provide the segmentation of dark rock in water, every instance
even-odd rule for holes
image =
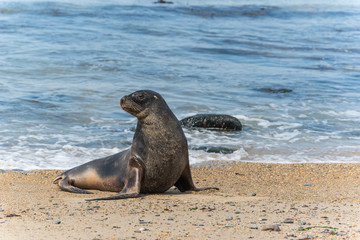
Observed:
[[[159,1],[153,3],[157,4],[172,4],[174,3],[170,1],[158,0]]]
[[[261,89],[256,89],[263,92],[274,93],[272,94],[285,93],[289,93],[293,91],[291,89],[281,88],[277,89],[275,88],[259,88]]]
[[[191,149],[196,150],[201,150],[205,151],[209,153],[215,153],[230,154],[234,152],[235,150],[236,152],[236,150],[224,147],[216,146],[201,146],[199,147],[194,147]]]
[[[200,128],[215,129],[220,130],[237,131],[241,131],[242,129],[242,125],[240,121],[236,118],[232,116],[228,115],[218,114],[199,114],[192,116],[182,119],[180,122],[182,126],[190,128]]]
[[[4,171],[6,170],[0,169],[0,173],[4,173],[4,174],[8,172]]]

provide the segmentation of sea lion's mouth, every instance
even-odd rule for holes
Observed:
[[[139,112],[135,111],[137,110],[131,107],[123,107],[124,108],[122,109],[130,114],[135,116],[136,117],[137,117],[137,113]]]
[[[123,110],[129,113],[133,113],[134,112],[134,108],[133,107],[126,104],[122,104],[121,106]]]

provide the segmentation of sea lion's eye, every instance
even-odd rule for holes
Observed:
[[[144,94],[140,94],[136,97],[139,98],[137,99],[141,101],[145,99],[145,95]]]

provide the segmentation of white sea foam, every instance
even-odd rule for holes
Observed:
[[[356,118],[360,118],[360,111],[352,110],[343,111],[337,112],[333,110],[329,110],[331,111],[324,111],[325,114],[336,117],[341,117]]]
[[[190,160],[191,164],[202,162],[218,160],[219,161],[230,161],[251,162],[274,163],[360,163],[360,149],[354,149],[346,153],[339,151],[333,151],[332,155],[325,154],[309,154],[305,152],[298,152],[290,154],[286,153],[281,153],[271,152],[268,154],[264,154],[260,152],[258,154],[253,152],[251,153],[246,152],[243,148],[231,154],[227,154],[207,153],[203,151],[198,151],[190,150]]]
[[[277,128],[280,130],[285,130],[294,128],[298,128],[304,125],[300,124],[301,123],[291,123],[287,122],[283,122],[280,124],[282,125]]]
[[[276,133],[275,132],[274,137],[279,140],[286,141],[294,138],[300,134],[301,133],[297,130],[296,130],[289,132]]]
[[[342,114],[348,117],[356,118],[360,118],[360,111],[350,110],[343,112]]]
[[[242,148],[230,154],[212,153],[208,153],[204,151],[200,151],[190,150],[189,153],[190,164],[194,164],[202,162],[213,161],[240,161],[248,157],[248,153],[243,149]]]
[[[68,169],[79,165],[94,159],[105,157],[116,153],[121,151],[121,149],[115,148],[110,149],[102,148],[93,148],[95,149],[66,145],[61,148],[53,150],[47,149],[15,149],[12,151],[8,151],[0,149],[0,169],[20,169],[24,170],[41,169]]]
[[[20,169],[24,170],[43,169],[69,169],[94,159],[100,158],[114,154],[126,149],[112,148],[88,148],[66,145],[61,148],[53,150],[47,149],[39,149],[35,150],[27,149],[15,149],[11,151],[0,149],[0,169]],[[242,147],[230,154],[215,153],[211,153],[201,150],[189,150],[190,164],[195,164],[200,162],[213,161],[232,161],[253,162],[276,163],[304,163],[313,162],[317,163],[333,162],[356,163],[360,163],[360,148],[352,146],[348,147],[344,146],[340,146],[329,152],[320,154],[300,151],[292,153],[283,153],[275,151],[272,147],[265,147],[261,150],[246,150]]]

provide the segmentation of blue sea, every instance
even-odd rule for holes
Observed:
[[[172,0],[175,4],[154,4],[152,0],[96,1],[77,0],[49,1],[20,0],[16,1],[0,1],[0,169],[67,169],[88,161],[116,153],[130,147],[137,119],[120,109],[119,101],[121,97],[139,89],[153,89],[161,94],[179,119],[201,113],[229,114],[239,119],[243,125],[242,132],[226,132],[197,129],[184,129],[188,140],[191,164],[214,160],[277,163],[339,162],[344,163],[360,162],[360,1],[310,1]],[[231,153],[216,153],[203,150],[212,147],[229,148]]]

